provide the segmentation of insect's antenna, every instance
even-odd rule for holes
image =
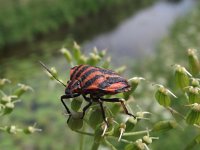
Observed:
[[[40,60],[39,62],[42,66],[44,68],[52,75],[52,77],[64,86],[66,87],[66,85],[62,82],[54,75],[53,74],[50,69],[46,68],[48,67],[42,62]]]

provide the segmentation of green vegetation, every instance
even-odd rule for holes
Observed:
[[[188,57],[189,69],[193,71],[190,74],[185,67],[177,64],[170,68],[175,70],[171,75],[174,78],[165,83],[173,84],[178,88],[173,90],[179,95],[178,97],[163,85],[161,83],[155,84],[155,82],[144,82],[143,88],[139,91],[138,96],[131,95],[136,92],[141,80],[145,79],[141,77],[136,77],[129,79],[132,88],[131,92],[116,95],[126,100],[126,104],[131,106],[135,110],[139,111],[135,113],[137,117],[136,119],[130,117],[125,119],[125,116],[122,117],[120,105],[116,104],[105,104],[107,118],[110,125],[108,128],[100,115],[99,107],[96,104],[92,105],[84,119],[85,120],[80,119],[82,107],[83,99],[77,98],[72,99],[71,104],[71,108],[74,112],[68,123],[68,127],[72,130],[82,135],[82,141],[83,141],[88,140],[83,137],[88,135],[90,139],[93,138],[92,150],[96,150],[102,145],[109,147],[114,150],[116,149],[137,150],[141,150],[148,149],[148,146],[154,145],[154,139],[158,139],[163,133],[168,132],[172,129],[177,128],[188,128],[196,132],[190,142],[177,147],[181,148],[191,149],[199,144],[199,133],[198,131],[200,127],[200,102],[199,98],[200,94],[200,85],[198,76],[200,72],[200,65],[198,57],[195,49],[188,49]],[[80,47],[75,43],[74,47],[71,51],[63,48],[61,51],[64,55],[68,63],[73,66],[76,64],[87,64],[107,68],[109,64],[108,58],[104,60],[105,51],[99,52],[96,48],[88,57],[81,53]],[[145,87],[153,86],[153,91],[155,91],[155,98],[160,105],[164,107],[160,109],[162,113],[154,112],[149,106],[145,108],[141,106],[137,109],[138,101],[136,100],[144,95],[148,94],[147,100],[153,100],[154,94],[152,94],[152,88],[145,90]],[[57,71],[53,67],[51,71],[54,76],[58,77]],[[81,142],[81,148],[85,149],[89,149],[88,144],[85,148],[84,142]],[[120,69],[115,69],[121,73],[126,69],[120,66]],[[154,100],[149,102],[156,105]],[[168,113],[169,118],[163,117]],[[160,147],[160,143],[159,142],[158,148]],[[117,97],[115,95],[111,97]],[[151,116],[147,115],[151,113]],[[120,144],[116,141],[120,141]]]
[[[25,134],[29,134],[33,133],[37,131],[41,131],[41,129],[35,128],[36,124],[32,125],[34,126],[29,126],[22,129],[17,126],[13,124],[12,120],[9,116],[15,109],[16,103],[20,102],[20,99],[23,94],[29,90],[33,90],[31,87],[23,84],[18,83],[18,88],[14,88],[16,89],[12,92],[14,93],[9,93],[9,96],[7,92],[9,92],[11,89],[10,85],[8,89],[8,87],[5,87],[12,82],[11,81],[7,79],[3,78],[5,79],[0,79],[0,92],[1,96],[0,103],[0,113],[1,119],[0,132],[6,132],[10,134],[16,134],[19,132],[24,132]],[[11,124],[8,124],[9,123]]]
[[[198,22],[200,18],[200,5],[185,17],[178,21],[174,26],[171,33],[161,43],[152,59],[146,59],[136,63],[139,66],[133,66],[133,73],[125,74],[127,78],[131,78],[132,92],[115,96],[127,99],[126,104],[137,115],[137,119],[130,118],[126,120],[122,109],[119,105],[112,103],[105,103],[106,111],[111,126],[106,131],[103,138],[102,135],[105,125],[100,115],[95,115],[100,113],[99,106],[93,105],[83,120],[72,120],[68,125],[66,122],[68,117],[65,113],[59,97],[64,94],[64,87],[56,82],[48,79],[37,62],[39,58],[34,56],[21,59],[8,59],[4,64],[0,64],[0,71],[1,77],[5,77],[11,79],[13,84],[7,85],[1,90],[9,96],[16,94],[17,89],[14,85],[21,81],[33,87],[34,91],[27,93],[21,97],[22,103],[16,103],[13,100],[15,110],[11,111],[5,111],[6,107],[11,105],[5,105],[3,95],[0,98],[1,103],[0,107],[1,113],[10,112],[9,116],[7,115],[2,116],[0,136],[0,148],[4,150],[11,149],[15,150],[28,149],[67,149],[87,149],[101,147],[108,147],[111,149],[124,149],[128,150],[135,149],[141,149],[146,146],[152,149],[184,149],[199,149],[199,134],[199,122],[200,118],[199,103],[199,52],[200,46],[199,42],[200,28]],[[49,63],[46,57],[42,61],[49,66],[56,66],[56,70],[55,74],[65,82],[69,79],[69,67],[78,64],[85,63],[100,66],[106,68],[113,68],[110,64],[110,57],[106,56],[104,51],[99,51],[95,50],[88,55],[84,54],[79,51],[79,47],[76,43],[69,51],[65,48],[60,49],[64,57],[51,58]],[[18,131],[27,131],[25,126],[34,125],[35,122],[42,131],[28,136],[22,133],[12,134],[6,134],[15,129],[24,129]],[[86,103],[81,98],[72,100],[67,104],[78,116],[82,108]],[[122,73],[124,70],[124,66],[114,70]],[[136,74],[145,78],[145,82],[141,77],[135,77]],[[118,141],[121,132],[123,134],[119,143]],[[8,80],[2,79],[0,83],[1,88],[1,82]],[[117,122],[113,124],[113,119]],[[198,50],[190,49],[187,48],[194,48]],[[78,123],[79,126],[73,126]],[[55,71],[55,69],[50,70]]]
[[[172,28],[170,34],[161,41],[155,52],[155,55],[150,59],[146,59],[146,64],[140,61],[136,63],[141,65],[132,67],[135,72],[140,75],[144,74],[144,69],[147,75],[143,76],[147,78],[151,81],[157,82],[164,84],[171,89],[174,89],[177,97],[180,97],[173,103],[178,103],[184,106],[185,98],[186,97],[182,97],[179,90],[177,88],[177,84],[168,81],[174,81],[173,71],[172,67],[176,64],[180,64],[188,69],[189,72],[193,73],[193,77],[197,77],[200,75],[195,73],[191,66],[192,61],[186,61],[186,58],[191,59],[191,55],[187,56],[191,53],[190,49],[187,54],[185,51],[190,48],[194,48],[197,49],[196,53],[196,57],[200,58],[199,57],[199,50],[200,46],[199,42],[200,34],[200,26],[197,20],[200,20],[200,3],[198,3],[195,9],[194,9],[188,14],[184,17],[178,20]],[[186,138],[188,138],[188,135],[197,135],[198,133],[197,131],[190,128],[185,128],[184,132],[181,130],[176,130],[171,133],[166,134],[160,137],[159,143],[152,144],[154,149],[159,149],[161,144],[163,149],[179,149],[184,148],[184,144],[191,142],[193,139],[192,137],[189,141],[185,141]],[[160,114],[160,111],[149,108],[149,111],[155,111],[155,113]],[[143,98],[150,96],[144,93]],[[181,110],[179,107],[176,109]],[[180,126],[184,126],[182,123]],[[160,117],[163,118],[162,114]],[[167,141],[166,139],[171,139]],[[196,149],[200,148],[198,146]]]
[[[22,137],[15,137],[9,138],[9,142],[5,139],[1,144],[2,146],[11,145],[17,149],[30,146],[34,149],[48,149],[53,147],[53,149],[64,149],[67,145],[69,149],[89,149],[96,150],[102,146],[107,147],[114,150],[118,149],[135,150],[141,150],[148,149],[148,147],[160,147],[160,140],[166,140],[163,135],[167,136],[178,131],[180,127],[186,129],[190,129],[191,140],[180,147],[190,149],[199,144],[199,135],[198,131],[200,127],[200,110],[199,91],[200,87],[198,75],[196,78],[191,77],[200,73],[200,65],[195,49],[188,49],[188,61],[193,72],[189,73],[186,68],[180,65],[175,65],[174,68],[175,72],[171,74],[174,78],[166,82],[167,83],[176,85],[178,89],[173,89],[173,94],[164,84],[146,81],[140,82],[145,79],[141,77],[135,77],[128,79],[132,88],[131,92],[112,96],[126,99],[126,104],[131,112],[133,109],[137,119],[124,115],[123,110],[117,103],[104,103],[107,119],[110,126],[107,127],[100,114],[101,112],[98,105],[95,102],[87,112],[83,120],[80,117],[82,109],[87,103],[81,98],[75,98],[68,101],[68,105],[73,112],[72,116],[66,125],[66,121],[68,117],[66,114],[58,113],[54,110],[59,110],[63,108],[58,97],[64,94],[64,89],[61,90],[59,85],[54,81],[44,89],[44,84],[48,85],[48,84],[43,81],[48,79],[43,79],[38,82],[34,82],[37,86],[35,94],[31,101],[23,103],[30,109],[24,110],[22,106],[19,110],[15,110],[15,115],[13,119],[17,122],[21,120],[28,120],[28,122],[37,122],[43,130],[40,134],[33,135],[31,139]],[[64,55],[66,62],[72,66],[79,64],[87,64],[107,68],[111,68],[110,63],[110,57],[106,57],[106,50],[98,51],[96,48],[87,56],[81,52],[80,46],[75,43],[71,50],[62,47],[61,52]],[[152,104],[146,107],[141,104],[146,102],[139,99],[145,95],[149,95],[145,99],[149,101]],[[25,85],[18,89],[13,93],[19,96],[23,93]],[[57,69],[54,67],[50,69],[53,75],[60,79]],[[114,70],[121,74],[127,69],[124,66],[116,69]],[[160,113],[153,111],[151,107],[153,105],[160,109]],[[58,145],[53,144],[55,139],[60,140]],[[71,141],[66,142],[62,139],[70,139]],[[21,144],[15,145],[16,140]],[[54,103],[52,99],[58,99]],[[1,97],[2,103],[5,98]],[[50,79],[54,79],[50,74]],[[163,117],[168,114],[168,118]],[[69,80],[69,71],[67,77]],[[174,93],[178,94],[178,98]],[[61,107],[55,107],[56,105]],[[173,132],[169,131],[173,129]],[[85,143],[91,143],[86,145]],[[155,96],[153,91],[155,91]]]

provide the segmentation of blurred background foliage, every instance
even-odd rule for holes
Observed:
[[[10,78],[14,83],[21,82],[28,84],[35,90],[22,96],[22,103],[16,103],[17,107],[10,116],[10,118],[2,119],[2,123],[10,124],[15,123],[21,126],[37,123],[39,128],[44,130],[40,133],[33,134],[28,136],[23,134],[11,135],[3,133],[0,134],[0,146],[2,150],[12,150],[59,149],[79,149],[78,141],[80,137],[69,129],[66,123],[66,118],[63,114],[63,108],[60,102],[60,97],[64,92],[64,88],[53,81],[49,81],[42,70],[37,61],[41,59],[50,66],[56,66],[61,79],[65,82],[69,79],[69,71],[70,65],[65,63],[64,58],[60,56],[59,50],[61,46],[72,48],[72,41],[77,40],[80,44],[100,33],[109,31],[117,26],[124,19],[148,6],[149,7],[157,1],[139,0],[141,1],[121,0],[94,1],[90,0],[78,1],[58,0],[60,1],[47,0],[43,1],[39,0],[13,0],[3,1],[0,1],[0,77]],[[119,64],[128,64],[127,71],[124,76],[128,77],[137,76],[142,76],[149,80],[157,83],[161,83],[172,89],[176,89],[175,85],[172,81],[173,70],[171,65],[178,63],[188,68],[186,59],[187,55],[186,50],[192,48],[200,49],[200,25],[198,21],[200,18],[200,5],[198,1],[195,7],[184,16],[178,19],[169,30],[169,34],[160,41],[155,50],[151,54],[152,57],[140,57],[140,59],[127,57],[127,61]],[[188,142],[189,144],[198,132],[192,128],[188,127],[184,130],[178,129],[159,135],[160,139],[152,144],[152,149],[159,149],[162,144],[162,149],[183,149]],[[153,113],[152,122],[156,120],[170,119],[170,115],[163,110],[155,101],[152,95],[153,89],[144,85],[138,88],[134,95],[140,107]],[[90,143],[90,137],[84,141]],[[179,90],[174,91],[179,97]]]
[[[86,38],[90,38],[96,34],[100,32],[105,31],[117,24],[126,17],[141,8],[153,3],[153,1],[144,0],[140,1],[134,0],[99,0],[95,1],[89,0],[73,0],[75,1],[63,0],[56,1],[50,0],[16,0],[10,0],[8,1],[1,1],[0,4],[0,42],[1,54],[8,54],[8,50],[12,51],[13,47],[14,49],[19,52],[21,48],[26,48],[26,51],[33,51],[36,49],[41,49],[44,51],[45,48],[52,49],[52,45],[55,47],[59,45],[54,45],[59,41],[62,39],[62,42],[59,42],[61,46],[65,40],[67,41],[71,39],[78,41],[86,40]],[[105,25],[100,25],[102,21],[100,18],[105,19],[106,23]],[[53,41],[54,44],[51,45],[44,42],[48,42]],[[134,5],[135,2],[138,5]],[[106,14],[106,18],[104,17]]]

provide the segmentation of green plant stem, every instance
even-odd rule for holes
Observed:
[[[151,132],[151,130],[146,131],[148,130],[143,130],[145,131],[140,131],[134,132],[124,133],[123,136],[131,136],[135,135],[148,134],[146,133]]]
[[[107,146],[111,148],[111,150],[117,150],[109,141],[105,139],[104,141]]]
[[[120,143],[121,142],[128,144],[132,143],[132,142],[125,139],[120,139]],[[109,136],[106,138],[115,139],[115,140],[119,138],[113,136]]]
[[[94,142],[92,146],[92,149],[90,150],[98,150],[100,143],[98,143]]]
[[[183,115],[179,112],[175,110],[171,107],[167,107],[167,108],[171,113],[172,115],[175,114],[182,118],[184,121],[185,119],[184,115]]]
[[[85,131],[74,130],[75,132],[86,135],[93,136],[94,136],[94,133],[84,132]]]
[[[84,141],[85,137],[82,133],[80,136],[80,148],[78,149],[83,150],[84,150]],[[83,131],[85,131],[85,126],[83,126]]]

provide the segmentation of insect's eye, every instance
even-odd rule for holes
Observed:
[[[77,88],[80,88],[80,81],[77,81],[75,85],[76,85]]]
[[[76,84],[78,87],[80,84],[79,80]]]

